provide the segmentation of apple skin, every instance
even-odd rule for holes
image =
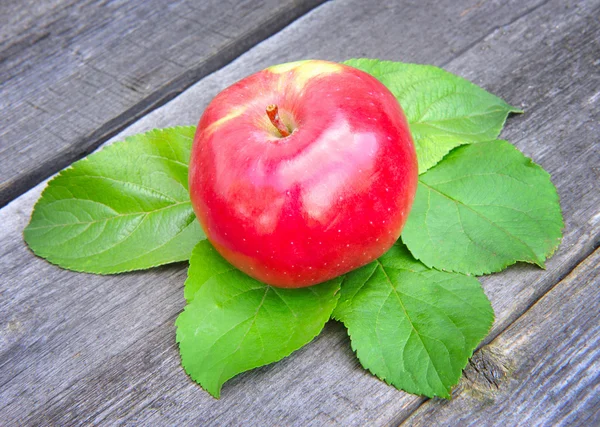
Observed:
[[[246,274],[273,286],[288,288],[305,287],[329,280],[368,263],[385,253],[398,238],[411,208],[417,185],[417,159],[407,121],[396,99],[385,86],[369,74],[345,65],[319,60],[311,60],[274,66],[252,75],[234,84],[216,96],[202,115],[194,138],[189,171],[189,189],[194,210],[210,242],[223,257]],[[265,112],[270,104],[278,105],[280,118],[293,133],[283,138]]]

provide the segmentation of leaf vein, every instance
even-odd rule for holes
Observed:
[[[483,219],[495,228],[501,231],[509,237],[521,243],[533,256],[533,260],[539,261],[538,257],[530,246],[526,244],[523,240],[514,235],[507,230],[501,227],[468,205],[461,201],[457,199],[455,199],[439,190],[424,183],[421,180],[420,182],[432,190],[454,202],[458,205],[462,206],[468,210],[474,213],[478,216]],[[461,227],[462,225],[462,219],[461,221]],[[470,240],[472,240],[468,235]],[[459,218],[460,220],[460,213]]]

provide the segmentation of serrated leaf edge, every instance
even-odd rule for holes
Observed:
[[[58,173],[48,181],[41,195],[36,202],[31,212],[28,224],[22,231],[23,239],[27,244],[27,247],[36,255],[61,268],[76,272],[103,275],[110,275],[144,270],[172,263],[185,261],[190,258],[181,258],[177,257],[168,259],[151,267],[142,268],[120,269],[113,270],[107,269],[101,271],[94,269],[86,269],[78,268],[61,261],[63,258],[54,257],[51,254],[47,255],[38,249],[31,246],[27,238],[26,232],[31,229],[36,230],[41,227],[35,227],[31,228],[33,214],[38,204],[43,200],[47,200],[48,196],[47,192],[54,181],[69,173],[74,168],[80,165],[90,162],[90,158],[93,158],[100,153],[111,151],[115,149],[115,143],[137,143],[136,139],[143,137],[152,136],[156,137],[165,132],[179,131],[183,129],[190,132],[196,126],[175,126],[166,128],[157,128],[141,133],[129,136],[121,141],[116,141],[73,163]],[[146,215],[177,206],[188,203],[192,206],[190,201],[176,203],[153,211],[125,214],[109,218],[109,220],[117,217],[139,215]],[[190,226],[193,222],[188,222],[181,230],[170,239],[151,251],[141,255],[143,256],[169,243],[178,236]],[[181,133],[177,133],[182,137],[188,138],[188,136]],[[129,261],[133,261],[138,258],[134,258]]]
[[[459,382],[463,375],[464,370],[474,353],[481,347],[481,343],[472,350],[469,356],[465,358],[464,363],[460,361],[460,373],[452,381],[454,383],[446,387],[447,394],[443,395],[435,393],[427,394],[423,393],[419,390],[412,390],[405,388],[401,388],[392,383],[385,375],[373,371],[370,367],[366,366],[361,357],[360,352],[356,345],[353,337],[347,324],[338,316],[332,316],[333,319],[342,323],[346,327],[350,342],[351,348],[356,355],[361,364],[361,366],[373,375],[383,381],[387,384],[405,392],[417,395],[423,395],[431,398],[436,397],[447,399],[451,399],[451,391]],[[384,267],[379,260],[376,260],[378,264],[373,270],[368,279],[362,284],[358,291],[360,291],[379,267],[383,270],[386,277],[386,282],[395,290],[393,285],[387,274]],[[496,318],[495,313],[488,297],[489,307],[489,314],[491,314],[491,318],[484,337],[488,336],[492,328]],[[421,275],[424,272],[408,269],[398,269]],[[412,328],[419,334],[414,327],[410,318],[407,316]],[[454,274],[459,274],[465,276],[470,276],[462,273],[451,272]],[[441,271],[435,268],[427,267],[434,271]],[[343,286],[343,279],[340,286]],[[482,292],[485,294],[482,288]]]
[[[469,276],[472,275],[478,277],[495,273],[500,272],[511,266],[520,262],[536,265],[545,270],[545,263],[557,250],[562,242],[565,225],[561,209],[560,211],[561,231],[561,235],[555,239],[555,244],[545,253],[543,258],[539,263],[524,259],[518,259],[504,263],[497,269],[483,269],[469,272],[461,270],[448,268],[431,264],[422,259],[415,254],[407,243],[403,239],[401,234],[400,239],[407,248],[413,257],[418,260],[429,268],[451,273],[457,273]],[[484,141],[468,144],[472,145],[495,141],[505,142],[522,155],[526,160],[525,167],[534,167],[545,174],[552,186],[552,194],[558,207],[561,208],[560,199],[558,192],[551,178],[551,174],[529,157],[528,157],[512,144],[508,141],[500,139]],[[438,164],[442,162],[452,151],[459,149],[465,145],[461,145],[450,150]],[[454,199],[448,198],[454,202]],[[422,183],[420,179],[418,183]]]
[[[322,331],[331,316],[339,300],[340,294],[340,289],[342,281],[341,276],[337,287],[333,294],[332,293],[333,302],[330,314],[325,319],[323,323],[315,334],[311,334],[310,338],[304,344],[297,348],[288,352],[278,359],[264,364],[257,364],[222,381],[219,379],[220,384],[217,390],[210,390],[198,379],[193,378],[189,372],[182,356],[181,359],[182,365],[186,373],[191,380],[197,383],[214,398],[219,399],[223,385],[232,378],[244,372],[248,372],[259,367],[266,366],[276,363],[288,357],[294,352],[311,343]],[[193,298],[190,303],[186,304],[183,311],[180,313],[175,321],[176,331],[176,341],[179,347],[180,355],[182,355],[181,344],[181,337],[179,331],[179,327],[178,323],[180,318],[186,310],[188,310],[191,305],[195,300],[195,298]],[[272,289],[275,294],[278,295],[275,287],[265,284],[266,288],[265,294],[262,301],[255,314],[253,324],[268,293],[268,291]],[[251,325],[247,332],[248,333],[250,331]],[[290,334],[290,340],[292,335]]]

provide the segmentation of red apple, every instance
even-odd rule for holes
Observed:
[[[311,60],[273,66],[239,81],[216,96],[202,115],[195,135],[190,164],[189,187],[194,210],[209,240],[223,257],[243,272],[270,285],[289,288],[310,286],[338,276],[372,261],[387,251],[398,238],[410,210],[417,185],[417,160],[407,122],[397,100],[383,84],[369,74],[345,65],[325,61]]]

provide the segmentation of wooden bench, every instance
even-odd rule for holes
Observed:
[[[236,1],[160,1],[4,0],[0,5],[0,224],[0,425],[75,425],[79,424],[170,425],[594,425],[600,424],[600,255],[597,249],[600,239],[600,0],[473,0],[402,2],[292,0]],[[23,242],[22,232],[48,177],[101,145],[151,128],[196,123],[210,99],[234,81],[270,65],[311,57],[339,61],[353,57],[368,57],[436,65],[467,78],[527,112],[510,118],[502,135],[551,173],[559,192],[566,225],[563,242],[544,270],[523,263],[481,280],[497,314],[494,327],[473,358],[451,401],[420,398],[387,386],[360,367],[343,326],[331,320],[318,338],[283,361],[236,376],[224,386],[220,400],[213,399],[182,371],[173,322],[184,306],[183,289],[187,265],[180,263],[146,271],[110,276],[80,274],[62,270],[33,255]]]

